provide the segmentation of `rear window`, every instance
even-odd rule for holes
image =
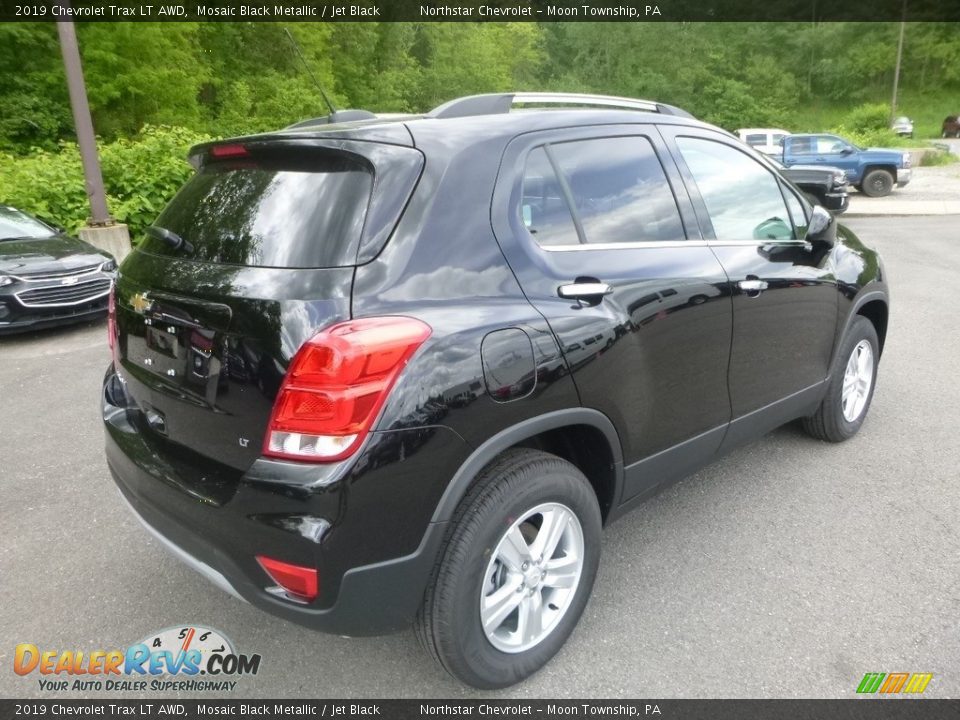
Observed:
[[[193,246],[193,252],[175,251],[165,242],[153,237],[144,239],[140,247],[148,252],[164,255],[175,255],[206,262],[262,267],[305,268],[348,266],[354,265],[373,184],[373,172],[367,165],[343,153],[326,153],[297,157],[285,152],[278,156],[214,163],[204,166],[180,191],[154,223],[177,234]]]

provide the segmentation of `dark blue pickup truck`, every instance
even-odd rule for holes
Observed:
[[[795,165],[820,165],[836,167],[845,171],[849,182],[868,196],[879,197],[890,194],[894,186],[902,187],[910,182],[912,171],[909,153],[901,150],[874,148],[861,149],[841,137],[827,134],[788,135],[782,142],[783,152],[783,164],[788,167]]]

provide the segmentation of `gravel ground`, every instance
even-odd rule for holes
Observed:
[[[939,201],[960,200],[960,161],[951,165],[926,167],[914,166],[911,182],[903,188],[895,188],[889,198],[906,201]],[[888,198],[869,198],[850,186],[850,193],[860,201],[881,203]],[[960,155],[960,139],[942,139],[935,142],[948,145],[953,153]]]
[[[914,168],[911,182],[902,188],[895,188],[892,194],[888,197],[899,201],[960,200],[960,162],[951,165]],[[850,193],[863,200],[873,202],[883,202],[889,198],[869,198],[850,187]]]

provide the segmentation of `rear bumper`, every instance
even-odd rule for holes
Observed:
[[[175,557],[186,565],[191,568],[221,589],[237,599],[246,602],[224,575],[192,555],[169,539],[143,518],[120,490],[120,497],[129,510],[140,522],[149,533],[167,550]]]
[[[129,508],[166,549],[223,590],[270,613],[322,632],[355,636],[384,634],[406,628],[415,616],[446,531],[446,523],[425,523],[417,535],[422,538],[413,551],[391,558],[398,546],[395,538],[382,534],[369,508],[353,508],[354,513],[332,518],[326,528],[318,522],[307,532],[305,519],[329,513],[330,502],[319,502],[296,477],[287,485],[277,476],[266,482],[247,473],[237,478],[237,486],[228,499],[224,492],[207,494],[176,459],[159,452],[138,426],[137,411],[123,395],[123,384],[111,370],[105,379],[103,402],[107,461],[112,476]],[[260,553],[298,564],[318,567],[322,595],[312,604],[299,604],[266,591],[273,583],[254,559]],[[365,523],[360,530],[380,538],[384,561],[351,564],[350,558],[331,557],[327,539],[345,531],[343,525]],[[211,476],[207,467],[202,479],[221,485],[228,480]],[[344,506],[343,490],[327,489],[338,497],[332,506]]]

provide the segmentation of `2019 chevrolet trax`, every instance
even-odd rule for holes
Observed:
[[[197,146],[191,153],[197,170],[120,268],[108,322],[113,359],[104,379],[102,399],[108,464],[123,497],[142,521],[185,561],[229,592],[271,613],[325,632],[363,636],[414,626],[425,648],[456,678],[483,689],[510,686],[542,667],[564,645],[588,601],[600,559],[601,529],[664,484],[688,474],[745,441],[798,418],[815,438],[837,442],[855,435],[868,413],[887,327],[889,297],[879,256],[734,137],[666,104],[601,96],[508,93],[456,99],[423,116],[380,119],[360,111],[299,124],[287,130]]]

